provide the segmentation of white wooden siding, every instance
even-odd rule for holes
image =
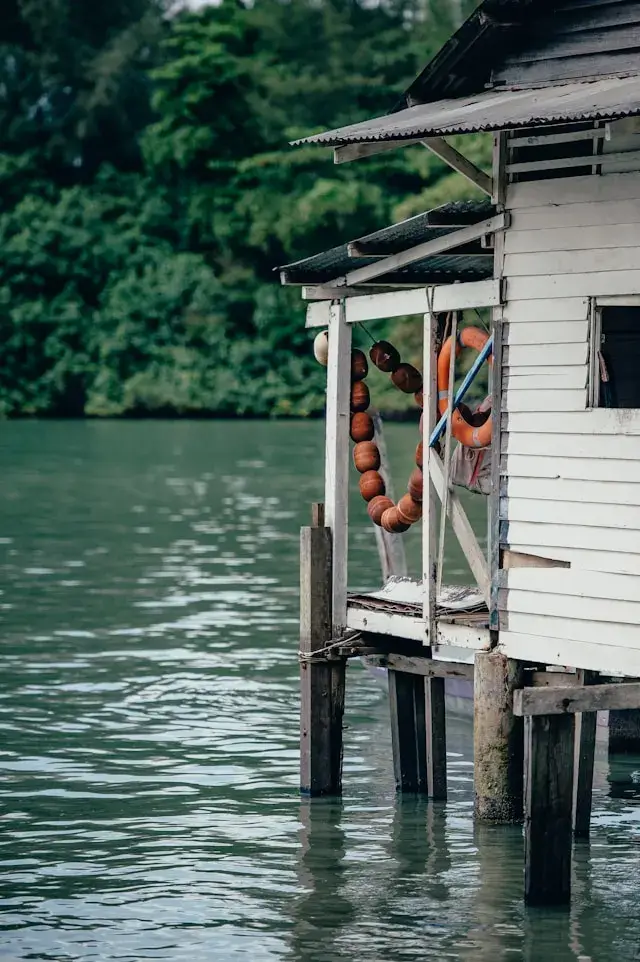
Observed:
[[[501,649],[521,659],[640,675],[640,411],[587,410],[589,298],[606,295],[640,294],[640,133],[614,124],[612,140],[604,143],[598,168],[602,175],[568,177],[508,185],[505,202],[513,217],[504,237],[506,293],[502,367],[503,381],[501,453],[501,546],[567,564],[571,567],[513,568],[502,572],[498,591]],[[607,161],[607,154],[630,154],[621,160]]]

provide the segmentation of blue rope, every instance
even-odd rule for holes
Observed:
[[[492,352],[493,344],[493,336],[491,336],[477,357],[464,379],[454,398],[454,410],[460,405],[483,363]],[[448,410],[441,417],[433,431],[429,440],[429,447],[433,447],[443,434],[446,426]]]

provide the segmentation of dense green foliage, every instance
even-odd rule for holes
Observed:
[[[334,167],[326,149],[287,147],[289,139],[389,110],[403,87],[455,26],[454,7],[439,0],[392,0],[376,7],[359,0],[256,0],[250,7],[232,0],[194,12],[169,13],[163,0],[4,0],[0,56],[0,411],[9,414],[107,415],[165,413],[306,414],[322,409],[323,374],[313,363],[298,292],[278,287],[274,268],[470,190],[420,147],[394,152],[357,164]],[[419,352],[418,340],[404,325],[395,332],[407,354]]]

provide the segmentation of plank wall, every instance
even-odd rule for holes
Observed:
[[[565,564],[560,567],[515,567],[499,571],[498,596],[500,647],[512,656],[529,660],[640,675],[640,411],[587,409],[590,296],[640,294],[640,173],[603,170],[603,174],[527,182],[507,186],[506,205],[513,217],[504,238],[503,275],[507,280],[503,326],[503,378],[501,438],[500,546],[516,554],[517,566],[531,556]],[[639,153],[625,166],[640,168]],[[606,151],[616,152],[614,137]]]

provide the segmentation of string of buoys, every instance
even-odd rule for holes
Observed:
[[[389,532],[399,533],[405,531],[422,517],[422,495],[423,487],[422,464],[422,441],[418,445],[416,451],[416,467],[409,478],[408,490],[396,504],[387,496],[384,479],[380,473],[380,453],[374,439],[374,422],[366,412],[369,405],[369,392],[366,388],[367,402],[364,408],[361,399],[368,369],[367,359],[363,352],[357,349],[352,352],[351,375],[351,417],[350,436],[354,442],[353,459],[360,476],[359,486],[361,495],[366,502],[369,516],[374,523]],[[418,405],[422,408],[422,375],[413,365],[403,362],[397,349],[389,342],[381,340],[374,343],[369,353],[370,360],[380,371],[390,374],[393,384],[404,393],[414,395]]]

